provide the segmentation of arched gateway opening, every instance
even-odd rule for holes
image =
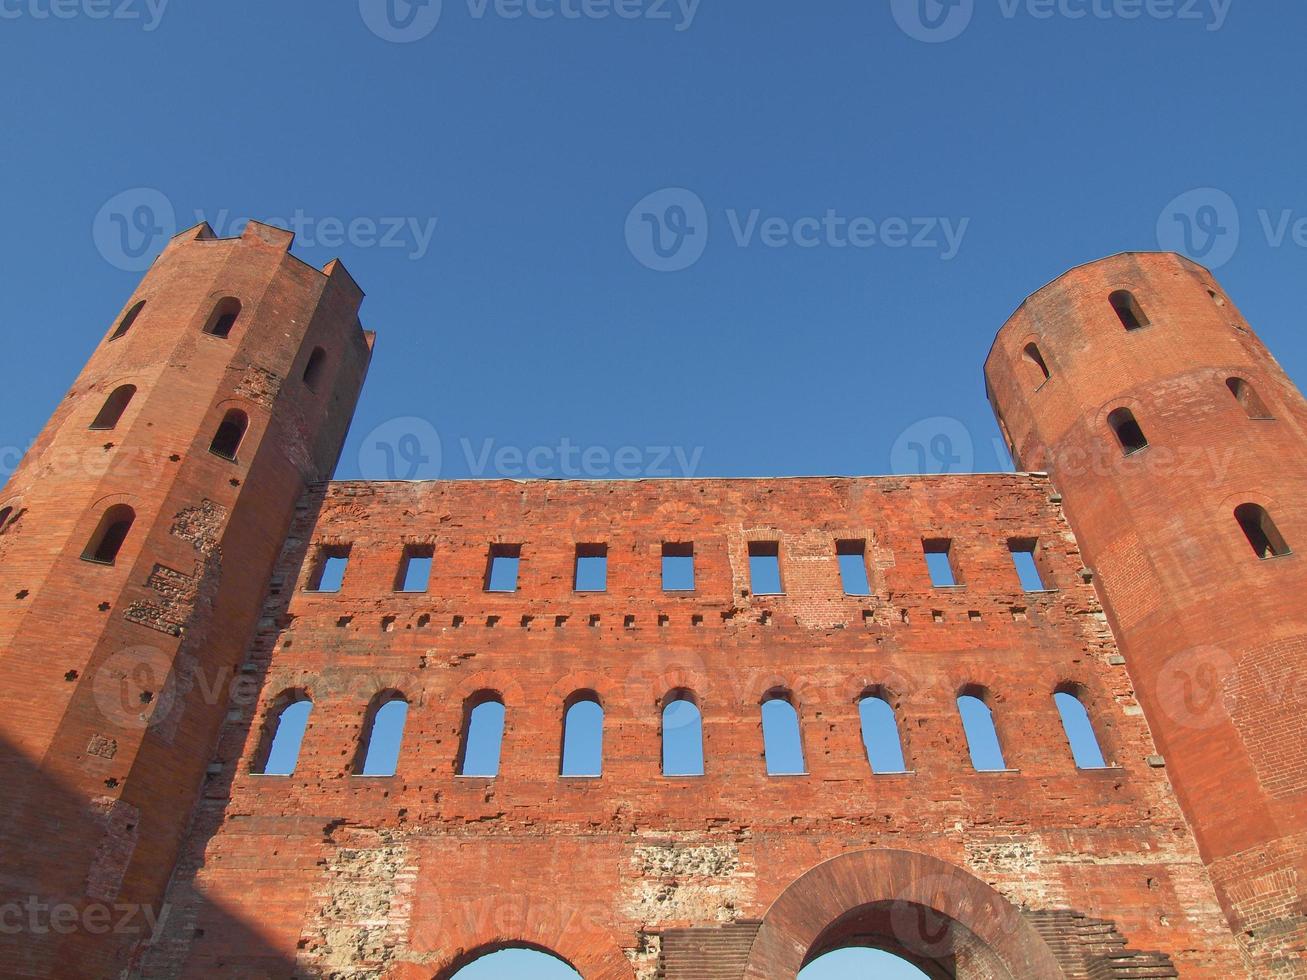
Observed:
[[[934,980],[1065,980],[1065,973],[1042,938],[1020,911],[990,886],[952,864],[922,854],[893,850],[869,850],[840,856],[815,867],[789,886],[768,910],[751,949],[744,980],[769,980],[793,976],[837,950],[865,948],[881,950],[907,962]]]
[[[513,978],[532,978],[536,980],[580,980],[581,976],[568,962],[552,952],[529,946],[508,946],[494,951],[475,954],[451,975],[451,980],[509,980]]]

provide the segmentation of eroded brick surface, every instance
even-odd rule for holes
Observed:
[[[203,226],[174,240],[128,303],[148,304],[129,334],[102,342],[0,498],[0,643],[9,675],[0,734],[10,787],[0,798],[0,880],[6,904],[29,896],[83,911],[98,902],[151,908],[157,933],[0,934],[0,955],[12,976],[447,978],[480,953],[513,944],[553,951],[591,980],[789,977],[811,956],[868,935],[960,978],[1285,978],[1306,975],[1307,777],[1302,564],[1295,555],[1259,562],[1230,516],[1241,502],[1267,507],[1290,542],[1307,540],[1307,494],[1295,466],[1307,417],[1302,399],[1205,272],[1174,256],[1122,256],[1077,270],[1032,297],[1000,333],[985,374],[1001,426],[1021,464],[1046,474],[617,482],[328,483],[371,352],[357,319],[361,293],[338,262],[316,271],[290,256],[288,234],[253,223],[240,240],[218,241]],[[660,709],[672,693],[691,694],[703,713],[704,776],[661,775]],[[564,709],[580,691],[596,694],[605,711],[602,777],[560,777]],[[507,707],[501,769],[493,779],[457,775],[468,708],[492,694]],[[872,774],[861,738],[857,701],[873,691],[895,708],[909,773]],[[759,708],[779,692],[797,707],[807,773],[767,775]],[[397,774],[358,775],[372,707],[398,695],[410,706]],[[992,705],[1008,771],[973,772],[955,697],[982,692]],[[306,696],[314,705],[294,776],[258,775],[282,706]],[[1077,771],[1052,698],[1074,689],[1086,704],[1109,767]],[[132,506],[137,521],[112,566],[82,560],[99,516],[112,505]],[[694,544],[696,589],[664,594],[659,577],[663,543]],[[1131,406],[1152,442],[1126,459],[1104,428],[1108,411]],[[871,595],[845,595],[835,554],[838,542],[863,542]],[[422,595],[395,591],[401,558],[410,546],[433,549],[433,577]],[[235,461],[207,452],[216,423],[238,406],[252,423]],[[778,551],[784,595],[753,595],[749,546]],[[87,429],[105,396],[127,380],[139,391],[112,435]],[[578,545],[607,552],[607,591],[573,592]],[[521,554],[518,592],[486,592],[487,559],[494,547]],[[922,543],[947,538],[960,587],[931,587]],[[308,589],[325,549],[351,557],[343,589],[330,596]],[[1031,539],[1047,591],[1022,591],[1008,548]],[[1104,297],[1129,287],[1149,314],[1148,326],[1127,332]],[[1231,375],[1249,378],[1276,418],[1251,420],[1226,384]],[[240,298],[243,318],[227,340],[201,329],[224,297]],[[320,387],[303,384],[305,362],[321,346],[331,373]],[[1049,376],[1026,358],[1026,344],[1038,342]]]
[[[660,933],[761,919],[786,888],[823,860],[870,848],[901,848],[932,855],[975,876],[1018,909],[1069,909],[1115,925],[1134,950],[1162,950],[1190,977],[1239,976],[1242,964],[1165,775],[1144,761],[1156,751],[1077,548],[1044,477],[1001,476],[604,483],[329,484],[312,495],[291,531],[249,660],[261,674],[258,698],[233,708],[218,749],[228,807],[241,821],[205,829],[191,889],[223,897],[222,910],[200,908],[184,965],[194,976],[233,967],[223,916],[244,920],[266,893],[240,855],[282,850],[294,825],[316,846],[324,827],[365,828],[403,851],[392,865],[357,853],[369,873],[355,876],[336,854],[276,870],[277,883],[308,897],[278,929],[278,943],[300,963],[433,976],[486,945],[523,941],[556,950],[589,976],[653,976]],[[692,690],[702,705],[707,774],[699,779],[660,775],[659,702],[675,689]],[[498,691],[507,708],[501,772],[494,780],[455,776],[465,700],[482,690]],[[399,690],[411,704],[397,776],[383,779],[352,774],[368,703],[381,691]],[[605,709],[603,778],[559,777],[563,703],[580,690],[596,691]],[[315,702],[294,777],[253,776],[270,709],[287,690],[304,690]],[[793,692],[801,718],[808,776],[767,777],[762,753],[759,704],[776,687]],[[872,687],[889,691],[900,719],[911,774],[873,776],[862,745],[856,700]],[[973,773],[953,698],[969,683],[989,689],[1012,773]],[[1065,682],[1080,684],[1112,769],[1076,771],[1051,694]],[[779,541],[785,596],[753,597],[747,567],[748,540]],[[662,593],[659,566],[663,541],[694,541],[697,587],[689,596]],[[866,540],[873,596],[845,597],[839,578],[835,541]],[[608,544],[608,591],[580,596],[572,591],[576,543]],[[950,536],[966,587],[946,591],[930,587],[921,539]],[[1006,547],[1008,538],[1036,538],[1052,592],[1023,593]],[[521,545],[519,592],[500,596],[482,588],[492,542]],[[394,592],[405,544],[435,544],[431,584],[422,596]],[[350,547],[350,564],[339,594],[305,592],[321,547]],[[984,976],[993,954],[958,943],[971,976]],[[397,914],[388,895],[411,879],[411,898]]]

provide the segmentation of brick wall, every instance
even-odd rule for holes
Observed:
[[[548,948],[589,976],[655,977],[664,932],[759,921],[793,882],[827,860],[876,848],[912,851],[968,872],[1014,909],[1072,910],[1114,923],[1134,947],[1168,952],[1186,977],[1241,976],[1242,965],[1163,770],[1149,766],[1156,751],[1071,533],[1044,477],[1005,475],[932,478],[653,481],[629,483],[514,482],[326,485],[304,500],[279,564],[248,665],[250,684],[234,699],[189,850],[192,856],[168,897],[178,911],[144,975],[249,975],[261,969],[347,977],[444,975],[477,951],[512,942]],[[693,690],[703,710],[707,775],[699,779],[660,775],[659,701],[673,689]],[[454,775],[466,699],[482,690],[498,691],[507,707],[502,769],[494,780]],[[397,775],[380,779],[351,774],[369,701],[392,688],[411,702]],[[576,690],[596,691],[605,710],[603,778],[559,777],[563,703]],[[285,690],[304,690],[315,702],[294,776],[252,775],[269,710]],[[765,770],[758,704],[775,687],[792,691],[801,719],[808,776],[768,777]],[[874,686],[892,694],[911,774],[872,775],[861,743],[857,699]],[[973,773],[953,698],[973,683],[989,689],[1010,772]],[[1079,683],[1112,769],[1077,772],[1051,696],[1062,682]],[[779,541],[785,596],[751,595],[747,541]],[[662,542],[694,542],[698,588],[688,595],[661,592]],[[580,596],[572,591],[576,543],[609,545],[608,591]],[[427,594],[395,593],[396,574],[406,542],[433,543],[435,560]],[[873,596],[843,595],[834,543],[866,540]],[[338,595],[306,592],[320,545],[350,545],[350,566]],[[522,546],[518,593],[485,593],[486,558],[493,542]],[[951,537],[964,588],[932,589],[921,549],[923,538]],[[1007,539],[1035,537],[1052,592],[1021,592]],[[263,951],[250,953],[231,933],[254,928]]]
[[[1047,469],[1065,498],[1068,517],[1103,588],[1105,606],[1174,784],[1235,932],[1254,956],[1258,977],[1307,976],[1307,618],[1299,598],[1307,587],[1307,479],[1299,463],[1307,449],[1307,403],[1209,272],[1179,256],[1130,253],[1073,270],[1030,298],[1002,330],[986,365],[990,394],[1021,466]],[[1244,503],[1264,507],[1296,553],[1260,561],[1234,516]],[[1126,457],[1108,425],[1108,415],[1128,407],[1147,436],[1149,447]],[[1108,300],[1118,290],[1130,290],[1149,323],[1128,331]],[[1248,411],[1228,385],[1235,377],[1251,387],[1268,412]],[[1032,371],[1023,351],[1035,342],[1051,372],[1047,381]]]

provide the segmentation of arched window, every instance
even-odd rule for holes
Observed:
[[[85,560],[103,564],[113,564],[134,522],[135,514],[131,507],[124,505],[116,505],[106,510],[81,557]]]
[[[474,695],[465,703],[463,731],[456,772],[461,776],[490,778],[499,775],[500,762],[505,720],[505,708],[501,696],[497,692],[485,691]]]
[[[1110,303],[1126,330],[1130,331],[1148,326],[1150,322],[1134,295],[1129,290],[1120,290],[1111,294],[1109,298]]]
[[[1026,345],[1023,351],[1023,362],[1026,366],[1027,373],[1037,388],[1050,378],[1050,372],[1042,355],[1036,343],[1032,342]]]
[[[311,390],[316,391],[324,370],[326,358],[326,354],[323,348],[317,346],[311,354],[304,371],[302,381]]]
[[[13,506],[7,506],[0,509],[0,534],[4,533],[8,525],[13,514]]]
[[[204,333],[220,338],[225,339],[229,337],[241,313],[242,305],[240,301],[232,296],[221,300],[215,307],[204,329]]]
[[[568,700],[564,721],[561,775],[567,777],[596,777],[602,775],[602,753],[604,712],[597,696],[591,690],[572,695]]]
[[[282,693],[274,702],[265,723],[263,748],[253,770],[254,774],[289,776],[295,771],[302,742],[313,703],[303,690],[293,690]]]
[[[661,718],[662,772],[664,776],[703,776],[705,768],[701,711],[692,693],[683,690],[671,693],[665,700]]]
[[[906,772],[906,767],[897,718],[893,708],[881,690],[864,695],[859,702],[859,710],[864,745],[872,771],[877,774]]]
[[[765,758],[768,775],[797,775],[806,773],[798,714],[787,691],[771,691],[763,700],[761,708]]]
[[[139,316],[146,304],[146,301],[142,300],[132,306],[122,318],[109,338],[111,341],[119,339],[129,331]]]
[[[1286,556],[1291,550],[1266,510],[1258,504],[1249,503],[1239,506],[1234,512],[1237,520],[1255,553],[1262,559]]]
[[[1240,377],[1230,377],[1226,383],[1228,388],[1250,419],[1261,420],[1272,420],[1273,416],[1250,383]]]
[[[1109,414],[1107,420],[1123,450],[1124,454],[1128,456],[1147,448],[1149,443],[1141,427],[1130,410],[1123,407],[1115,410]]]
[[[1098,769],[1106,766],[1104,757],[1084,702],[1082,689],[1077,685],[1063,685],[1053,694],[1077,769]]]
[[[93,430],[111,430],[115,428],[135,394],[137,390],[135,386],[129,384],[118,387],[110,394],[96,417],[89,427]]]
[[[392,690],[378,695],[369,707],[365,720],[363,735],[360,741],[356,763],[356,773],[367,776],[395,776],[409,705],[402,694]]]
[[[245,412],[238,409],[231,409],[226,414],[215,434],[210,447],[210,452],[226,459],[235,461],[238,450],[247,431],[249,420]]]
[[[1002,771],[1007,768],[994,722],[987,692],[982,688],[969,687],[958,696],[957,703],[963,726],[973,767],[977,771]]]

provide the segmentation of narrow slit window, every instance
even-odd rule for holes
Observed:
[[[485,591],[495,593],[513,593],[517,591],[522,546],[509,544],[492,544],[489,554],[486,577]]]
[[[954,561],[952,540],[944,538],[923,539],[923,552],[932,586],[936,588],[954,588],[961,584]]]
[[[1255,554],[1262,560],[1290,555],[1291,550],[1267,511],[1258,504],[1243,504],[1235,510],[1235,516]]]
[[[13,514],[13,506],[7,506],[0,509],[0,534],[4,533]]]
[[[1131,331],[1148,326],[1150,322],[1133,293],[1127,290],[1120,290],[1111,294],[1109,301],[1125,329]]]
[[[424,593],[428,592],[434,555],[434,545],[407,545],[404,550],[396,583],[396,591],[407,593]]]
[[[669,696],[663,708],[661,722],[662,762],[662,772],[664,776],[703,776],[705,771],[702,720],[700,708],[689,692],[675,692]]]
[[[134,522],[135,513],[128,505],[116,505],[105,511],[81,558],[96,563],[110,565],[114,564]]]
[[[326,354],[323,348],[319,347],[314,349],[306,365],[303,375],[303,382],[311,391],[317,391],[325,366]]]
[[[1050,378],[1050,371],[1037,345],[1032,342],[1025,346],[1023,353],[1023,361],[1026,366],[1027,372],[1036,387],[1041,385]]]
[[[602,773],[602,759],[604,712],[594,692],[583,692],[572,696],[565,714],[564,723],[562,757],[560,772],[563,777],[599,777]]]
[[[211,453],[227,460],[234,461],[248,429],[249,419],[245,412],[238,409],[231,409],[226,413],[213,438],[210,448]]]
[[[768,775],[801,775],[806,773],[798,714],[787,693],[776,693],[769,696],[761,706],[765,761]]]
[[[906,772],[906,767],[897,717],[893,708],[883,694],[871,694],[862,698],[858,704],[864,745],[871,769],[876,774]]]
[[[1087,710],[1079,693],[1071,688],[1057,690],[1054,698],[1072,753],[1075,764],[1079,769],[1100,769],[1106,767],[1106,762]]]
[[[295,770],[313,703],[303,691],[287,692],[278,698],[270,715],[265,737],[267,746],[262,755],[262,764],[255,767],[254,774],[286,776],[292,775]]]
[[[574,591],[581,593],[601,593],[607,591],[608,553],[606,544],[578,544],[576,548],[574,576]]]
[[[128,384],[118,387],[109,395],[97,416],[90,425],[91,430],[112,430],[116,427],[137,391],[136,386]]]
[[[111,341],[116,340],[127,334],[134,324],[146,305],[146,301],[140,301],[131,307],[122,318],[109,338]]]
[[[351,547],[347,545],[330,545],[320,549],[314,572],[309,584],[308,591],[324,593],[337,593],[341,591],[350,559]]]
[[[204,329],[205,333],[221,339],[226,339],[230,337],[232,331],[240,316],[242,308],[240,301],[231,296],[220,301],[215,307]]]
[[[694,548],[692,543],[664,543],[662,550],[662,587],[665,592],[689,592],[695,590],[695,571]]]
[[[783,590],[779,560],[779,542],[754,541],[749,543],[748,550],[752,594],[759,596],[776,595],[783,595]]]
[[[867,565],[865,540],[843,540],[836,543],[836,551],[844,594],[851,596],[867,596],[871,594]]]
[[[1273,416],[1251,384],[1244,379],[1236,377],[1232,377],[1227,380],[1227,387],[1250,419],[1259,420],[1272,420]]]
[[[1008,546],[1022,589],[1027,592],[1042,592],[1047,590],[1037,557],[1037,539],[1015,538],[1008,541]]]
[[[959,696],[957,702],[973,767],[978,772],[1006,770],[1006,765],[991,710],[982,693],[973,691]]]
[[[465,710],[465,722],[457,772],[461,776],[491,778],[498,776],[501,762],[502,743],[505,725],[505,707],[498,694],[485,693],[471,698]]]
[[[398,762],[409,705],[404,697],[396,692],[387,692],[376,699],[368,712],[364,730],[365,734],[359,747],[359,764],[357,772],[365,776],[393,776],[397,773]]]
[[[1127,408],[1119,408],[1110,413],[1107,420],[1115,435],[1124,453],[1128,456],[1146,449],[1149,444],[1144,432],[1131,411]]]

